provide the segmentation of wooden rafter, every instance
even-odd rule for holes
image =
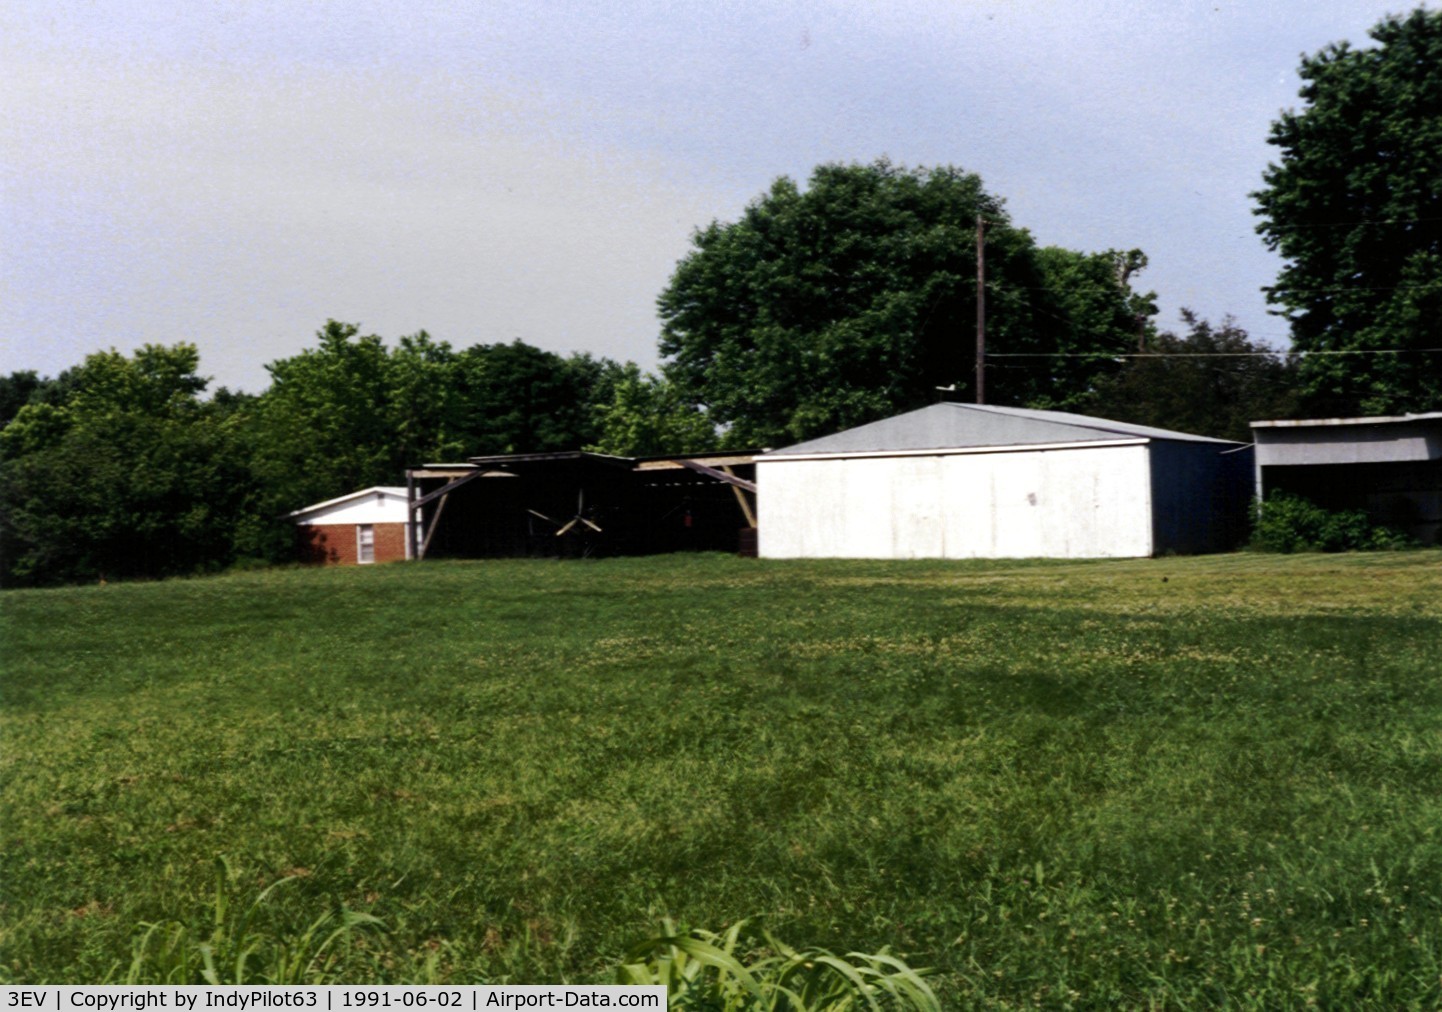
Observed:
[[[444,496],[459,487],[479,477],[485,476],[488,472],[478,469],[473,472],[464,475],[449,482],[440,488],[417,499],[411,505],[412,509],[418,508],[436,499]]]
[[[756,453],[741,453],[743,454],[705,455],[705,462],[714,467],[721,467],[727,465],[740,465],[753,463],[756,457]],[[663,458],[642,459],[635,465],[634,470],[639,471],[672,470],[683,465],[674,459]]]
[[[725,471],[688,459],[676,458],[675,463],[692,470],[726,483],[754,494],[758,490],[755,483],[741,478],[730,472],[729,465]]]

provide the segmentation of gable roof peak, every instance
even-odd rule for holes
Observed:
[[[809,454],[834,454],[956,449],[1144,439],[1213,443],[1223,446],[1240,445],[1224,440],[1061,411],[943,402],[769,452],[767,457]]]

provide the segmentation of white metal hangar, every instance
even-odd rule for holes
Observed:
[[[1243,541],[1254,466],[1249,445],[1061,412],[942,403],[757,456],[760,556],[774,558],[815,557],[868,558],[1140,557],[1228,550]]]

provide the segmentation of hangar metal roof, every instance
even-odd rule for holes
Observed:
[[[1260,467],[1283,465],[1350,464],[1442,460],[1442,412],[1434,411],[1400,416],[1254,421],[1251,425],[1257,449],[1256,463]]]
[[[1240,444],[1191,434],[1063,412],[947,402],[934,405],[767,453],[763,459],[793,455],[866,453],[1018,446],[1125,439],[1147,439],[1209,443],[1234,446]]]
[[[1254,429],[1336,427],[1371,425],[1388,425],[1437,420],[1442,420],[1442,411],[1413,413],[1397,416],[1371,416],[1338,418],[1251,421],[1250,426]]]

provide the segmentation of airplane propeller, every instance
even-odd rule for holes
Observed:
[[[585,516],[584,489],[579,491],[576,515],[564,524],[534,509],[528,509],[527,512],[556,526],[555,536],[560,537],[571,531],[579,524],[583,524],[599,534],[603,531],[601,527]]]

